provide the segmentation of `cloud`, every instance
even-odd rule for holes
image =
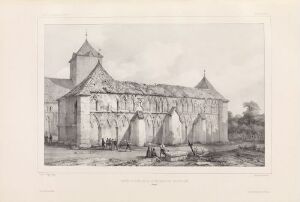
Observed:
[[[235,113],[243,112],[242,103],[249,100],[257,101],[260,107],[263,108],[264,102],[264,53],[264,30],[262,24],[219,24],[213,23],[211,24],[115,24],[85,26],[87,25],[49,26],[46,31],[45,38],[45,74],[64,78],[69,75],[68,62],[73,52],[78,50],[84,41],[85,28],[88,30],[88,39],[96,49],[101,48],[101,52],[104,56],[103,61],[103,66],[115,79],[124,80],[129,80],[144,83],[163,83],[193,87],[202,79],[204,68],[208,79],[220,93],[230,100],[229,109]]]
[[[169,75],[170,71],[176,64],[177,59],[183,54],[182,49],[179,44],[168,44],[161,42],[148,43],[143,52],[140,52],[133,56],[132,55],[130,61],[123,61],[117,62],[111,61],[107,61],[106,64],[109,68],[113,77],[117,78],[121,80],[131,80],[139,82],[148,83],[155,83],[160,82],[166,78]]]

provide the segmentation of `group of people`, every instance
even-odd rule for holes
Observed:
[[[157,153],[156,152],[155,147],[154,147],[150,144],[149,144],[147,149],[146,156],[148,158],[150,158],[157,157]],[[161,144],[160,147],[160,152],[159,156],[161,157],[162,153],[165,157],[167,155],[166,152],[166,148],[164,144]]]
[[[123,144],[118,144],[118,141],[115,139],[110,138],[106,138],[106,139],[105,141],[103,137],[102,140],[102,148],[107,149],[114,150],[118,150],[120,146],[125,146],[125,151],[127,151],[127,149],[131,151],[130,142],[126,140],[125,140]]]
[[[51,145],[53,142],[53,138],[51,134],[50,134],[49,138],[48,135],[44,136],[44,143],[47,144]]]
[[[110,138],[106,138],[106,139],[105,141],[103,137],[102,140],[102,148],[107,149],[114,150],[114,149],[118,150],[118,145],[117,140]]]

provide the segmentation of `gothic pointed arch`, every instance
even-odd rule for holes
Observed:
[[[130,104],[130,100],[131,100],[129,96],[127,95],[124,96],[124,101],[125,105],[124,110],[128,111],[127,110],[129,111]]]
[[[115,100],[116,102],[116,110],[117,112],[120,111],[120,100],[118,96]]]
[[[134,102],[133,99],[134,99],[132,95],[127,95],[125,99],[125,110],[128,111],[133,111],[134,109],[133,104],[134,106]]]
[[[160,98],[156,98],[156,103],[157,109],[156,107],[156,112],[160,112],[161,110],[161,99]]]
[[[146,116],[145,119],[146,123],[148,126],[153,124],[153,120],[154,121],[152,116],[150,114]]]
[[[110,118],[109,116],[107,120],[109,124],[109,127],[117,127],[118,126],[118,122],[116,117],[112,116]]]
[[[117,126],[121,126],[124,127],[129,125],[129,120],[125,115],[121,115],[118,120],[118,122]]]
[[[156,104],[156,100],[152,97],[150,101],[151,103],[151,110],[150,111],[152,112],[156,112],[157,107]]]
[[[187,104],[188,104],[187,108],[187,112],[191,113],[192,111],[193,113],[193,103],[191,99],[189,99],[188,101],[187,99]]]
[[[124,105],[125,107],[123,96],[119,96],[117,97],[118,105],[118,111],[120,111],[124,110]]]
[[[176,109],[178,113],[181,113],[182,111],[182,104],[181,100],[177,100],[176,103]]]
[[[156,127],[160,127],[162,124],[162,118],[161,120],[160,116],[157,116],[155,119],[155,123],[154,123]]]
[[[168,99],[166,99],[167,109],[166,107],[166,112],[170,112],[169,111],[172,105],[170,100]]]
[[[163,98],[162,101],[162,112],[168,112],[168,102],[166,98]]]
[[[188,103],[186,99],[183,99],[182,102],[182,109],[183,107],[182,112],[184,112],[184,113],[188,112]]]
[[[100,125],[98,118],[94,115],[96,114],[91,114],[90,117],[90,124],[91,128],[97,127],[101,126]]]
[[[145,97],[142,103],[143,112],[144,111],[148,112],[151,111],[150,108],[150,104],[149,97]]]

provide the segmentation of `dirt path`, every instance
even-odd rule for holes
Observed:
[[[174,166],[264,166],[264,153],[255,151],[239,149],[239,144],[229,144],[227,145],[194,145],[195,147],[204,148],[209,151],[209,155],[205,157],[188,157],[185,161],[167,162],[163,160],[155,159],[146,159],[145,156],[147,148],[145,147],[136,147],[132,149],[134,150],[125,152],[124,150],[117,151],[103,150],[74,150],[62,147],[50,146],[45,146],[45,165],[54,166],[74,166],[78,165],[97,166]],[[170,151],[183,151],[190,152],[190,148],[186,145],[182,146],[166,147]],[[158,147],[155,151],[159,151]]]

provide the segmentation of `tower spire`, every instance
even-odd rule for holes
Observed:
[[[206,70],[204,68],[204,78],[205,76]]]
[[[88,37],[87,31],[85,31],[85,36],[87,41],[87,35]]]

